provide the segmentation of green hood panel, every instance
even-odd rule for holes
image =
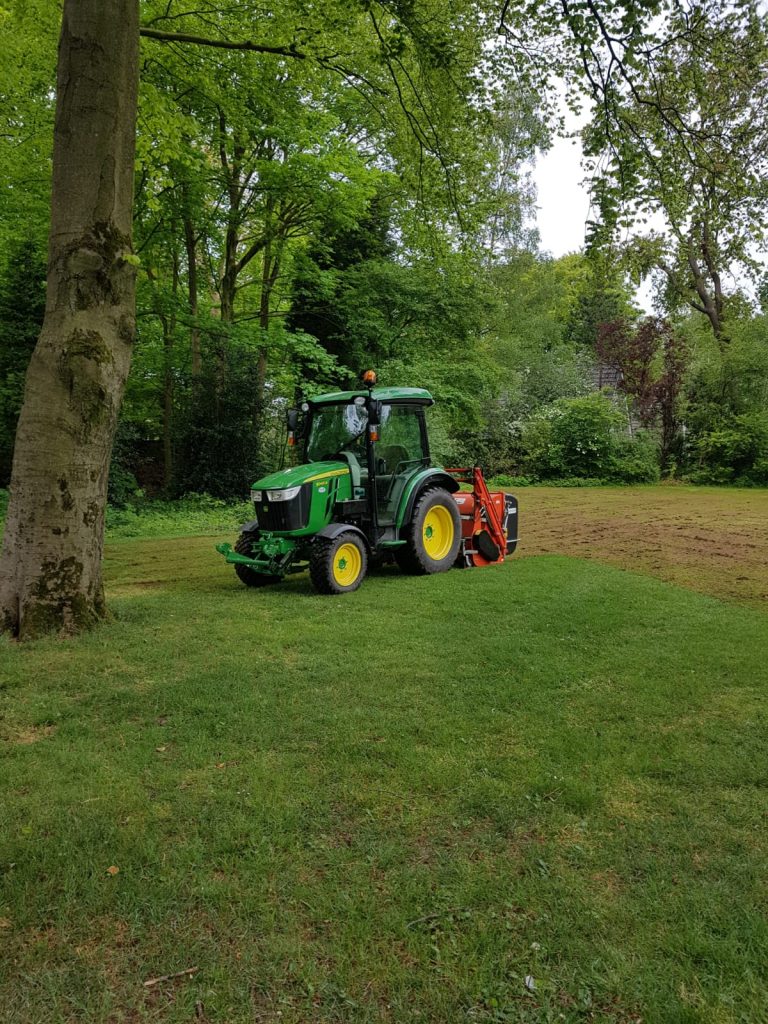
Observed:
[[[283,489],[303,484],[308,482],[349,474],[349,467],[346,462],[338,461],[321,462],[309,463],[284,469],[273,473],[255,482],[251,487],[256,490],[269,489]]]

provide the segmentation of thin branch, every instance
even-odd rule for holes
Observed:
[[[182,43],[234,50],[247,51],[270,54],[302,60],[309,59],[309,55],[296,49],[293,44],[286,46],[272,46],[248,40],[240,40],[214,39],[182,33],[173,33],[142,26],[139,30],[140,36],[165,42]]]

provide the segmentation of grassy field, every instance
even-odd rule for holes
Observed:
[[[568,549],[582,530],[596,530],[579,552],[632,565],[629,522],[641,537],[664,514],[705,536],[721,516],[746,543],[760,546],[764,492],[714,492],[651,487],[630,492],[530,490],[523,497],[524,546],[505,567],[414,580],[383,569],[357,593],[339,600],[315,597],[304,577],[263,593],[246,591],[214,553],[210,536],[119,540],[109,545],[107,573],[115,622],[78,641],[0,646],[0,1018],[10,1022],[385,1022],[756,1022],[768,1019],[766,651],[768,616],[757,606],[765,579],[736,592],[722,588],[702,549],[700,575],[673,552],[680,539],[660,530],[660,568],[640,556],[637,567],[725,595],[726,601],[595,561],[538,552]],[[189,969],[195,973],[146,987],[144,981]],[[616,554],[610,530],[627,549]]]

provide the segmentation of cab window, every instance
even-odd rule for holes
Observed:
[[[407,467],[402,463],[411,463],[423,460],[426,456],[421,425],[422,411],[419,407],[391,405],[384,405],[379,428],[378,454],[385,460],[387,473],[401,472]]]

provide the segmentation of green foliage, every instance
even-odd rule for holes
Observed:
[[[523,431],[521,441],[525,462],[530,465],[537,465],[541,478],[574,477],[608,477],[612,468],[616,435],[621,425],[621,417],[609,399],[597,394],[575,399],[561,399],[530,420]]]
[[[659,478],[658,445],[646,434],[641,432],[631,439],[626,435],[624,417],[605,394],[597,393],[580,398],[561,399],[537,412],[517,427],[516,460],[520,473],[535,480],[580,479],[634,483],[653,482]]]
[[[50,0],[4,0],[0,8],[0,262],[4,262],[7,253],[22,238],[28,238],[42,252],[48,233],[52,161],[56,58],[62,6]]]
[[[258,408],[253,396],[257,387],[258,366],[248,353],[229,351],[226,366],[216,368],[216,372],[205,372],[189,391],[185,405],[180,409],[176,424],[178,435],[175,451],[174,490],[179,494],[195,491],[208,493],[218,497],[245,496],[251,484],[264,470],[258,435]]]
[[[681,464],[682,470],[693,479],[713,479],[713,473],[722,481],[730,478],[720,456],[717,465],[701,465],[698,441],[712,433],[741,431],[733,425],[740,417],[755,417],[757,421],[768,412],[768,318],[763,314],[736,322],[731,325],[731,341],[724,351],[694,329],[694,325],[688,325],[689,344],[694,354],[692,367],[688,377],[686,404],[684,415],[689,437]]]
[[[693,4],[669,4],[650,38],[635,33],[618,45],[627,49],[602,62],[592,54],[592,82],[596,100],[593,117],[585,133],[585,143],[596,178],[593,195],[600,212],[600,222],[592,226],[593,245],[610,251],[621,238],[630,268],[639,279],[656,272],[660,297],[670,312],[685,304],[705,314],[719,343],[726,344],[738,299],[725,288],[726,275],[761,274],[768,218],[768,159],[765,145],[768,117],[762,98],[768,82],[768,38],[764,13],[758,0],[729,5],[709,0]],[[661,227],[647,228],[650,220]]]
[[[126,506],[140,493],[242,495],[253,477],[279,464],[284,450],[284,410],[304,393],[346,385],[364,365],[375,365],[386,383],[427,385],[438,399],[430,415],[433,454],[442,462],[482,463],[490,473],[566,479],[653,479],[656,437],[628,437],[626,422],[600,426],[592,393],[597,329],[605,320],[636,319],[626,269],[641,277],[668,256],[671,285],[692,287],[686,271],[694,234],[701,269],[705,225],[718,266],[747,265],[759,246],[765,195],[762,106],[751,102],[764,75],[765,32],[751,2],[731,11],[702,4],[681,34],[681,9],[598,0],[586,13],[550,0],[496,10],[464,0],[350,7],[326,0],[314,6],[233,4],[188,9],[165,0],[142,0],[142,22],[156,29],[220,39],[252,39],[297,49],[303,59],[143,40],[137,159],[136,246],[139,327],[111,472],[110,501]],[[47,228],[56,40],[61,10],[48,0],[7,0],[0,8],[5,74],[0,93],[0,483],[8,479],[12,438],[25,367],[42,315],[42,239]],[[712,345],[696,315],[676,319],[691,348],[682,401],[670,401],[662,427],[662,460],[680,472],[726,472],[701,463],[705,436],[734,428],[734,418],[768,410],[768,338],[765,315],[754,315],[745,298],[727,295],[728,344]],[[598,108],[586,136],[591,152],[611,155],[594,187],[603,218],[592,251],[553,259],[536,253],[530,217],[536,199],[526,167],[555,124],[550,104],[553,73],[573,82],[604,59],[609,105]],[[684,142],[699,118],[718,125],[686,156]],[[670,229],[661,237],[648,237],[641,217],[662,210]],[[634,247],[620,255],[612,229],[630,229]],[[608,49],[610,35],[625,61],[621,75]],[[676,434],[680,412],[690,439],[684,451]],[[658,87],[668,109],[649,101],[649,87]],[[669,111],[678,113],[686,130],[670,131]]]
[[[45,306],[45,263],[37,244],[30,240],[13,243],[0,270],[0,484],[7,483],[10,478],[13,444],[17,421],[22,402],[27,365],[39,335]]]
[[[139,452],[141,434],[136,425],[124,418],[118,426],[113,447],[108,483],[108,503],[115,508],[123,508],[142,494],[132,467],[136,465],[140,458]]]
[[[625,435],[617,440],[614,451],[614,465],[609,479],[614,481],[629,484],[645,484],[658,482],[661,474],[659,444],[655,436],[649,431],[637,431],[632,438]]]
[[[637,313],[627,281],[615,261],[608,261],[598,253],[592,252],[587,264],[587,273],[568,311],[564,329],[564,338],[569,342],[588,349],[594,349],[598,340],[600,325],[613,321],[634,319]]]
[[[132,500],[121,507],[108,506],[106,524],[107,538],[120,539],[139,537],[161,537],[185,535],[211,535],[225,532],[236,532],[239,526],[253,517],[253,506],[247,501],[235,502],[227,501],[204,494],[195,493],[182,496],[172,501],[148,500],[135,494]]]
[[[696,467],[690,475],[693,482],[722,484],[733,483],[740,485],[768,485],[768,412],[744,414],[734,417],[730,425],[701,434],[695,442]]]

